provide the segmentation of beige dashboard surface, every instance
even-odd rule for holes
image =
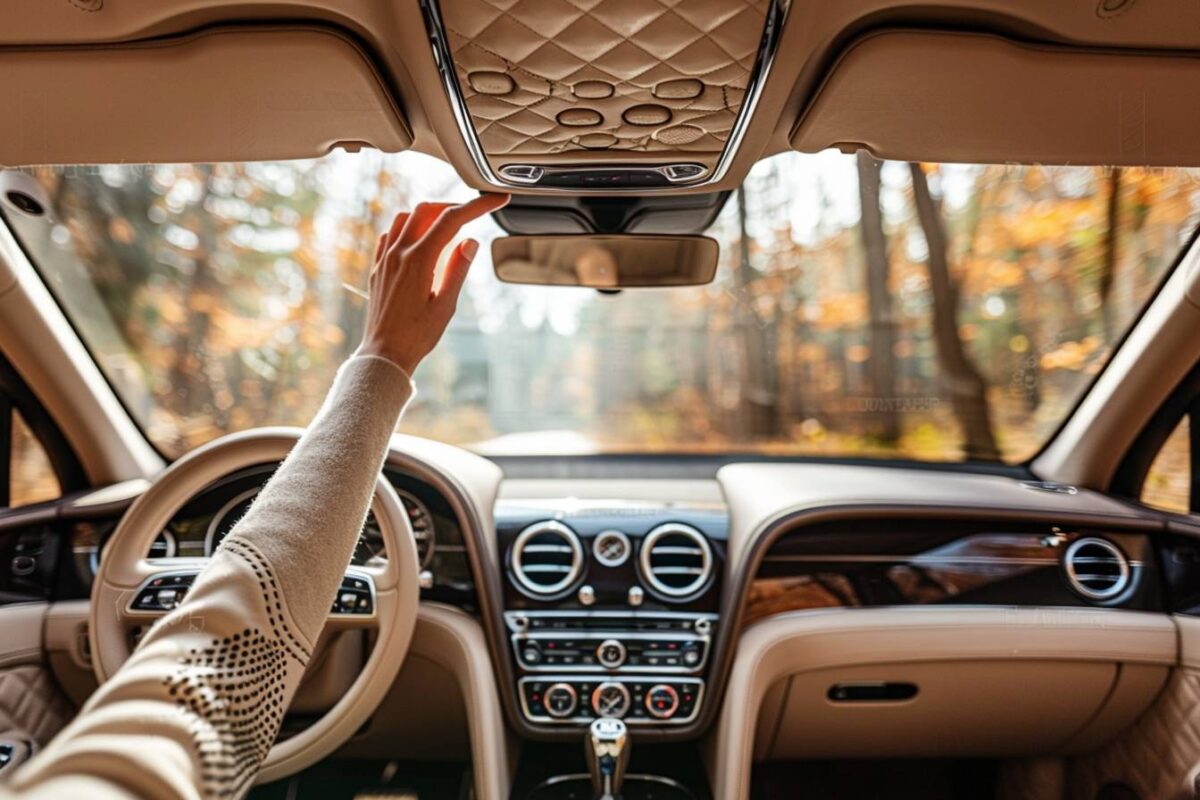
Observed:
[[[819,464],[742,464],[723,466],[717,476],[729,504],[731,518],[727,574],[737,574],[758,536],[769,523],[793,513],[822,511],[854,506],[857,517],[870,513],[872,507],[891,509],[907,506],[922,514],[935,515],[943,508],[959,513],[978,509],[989,514],[1024,513],[1054,518],[1080,515],[1118,521],[1140,519],[1140,514],[1126,504],[1081,488],[1071,495],[1031,488],[1021,481],[1007,476],[897,468]]]
[[[741,108],[763,34],[767,0],[515,0],[442,0],[441,6],[458,81],[482,146],[488,156],[539,156],[575,151],[645,151],[715,155],[723,148]]]

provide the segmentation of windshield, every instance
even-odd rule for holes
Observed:
[[[503,233],[489,219],[465,231],[484,243],[449,333],[415,375],[419,392],[400,429],[490,454],[737,453],[1020,462],[1032,456],[1064,419],[1154,290],[1197,224],[1197,173],[1191,171],[892,163],[832,151],[814,155],[786,153],[759,163],[709,231],[722,250],[717,280],[709,287],[600,294],[588,289],[501,285],[492,273],[487,243]],[[364,152],[304,162],[34,169],[51,198],[52,213],[36,219],[6,207],[6,219],[135,419],[157,447],[172,458],[224,433],[262,425],[304,425],[312,418],[340,362],[357,346],[365,302],[348,287],[364,287],[373,243],[394,212],[422,200],[458,200],[472,196],[447,164],[423,155]]]

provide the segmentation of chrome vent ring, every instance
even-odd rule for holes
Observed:
[[[578,536],[571,528],[557,521],[549,520],[535,523],[525,528],[518,534],[510,552],[510,568],[517,586],[528,594],[541,598],[555,597],[569,590],[579,578],[583,570],[584,552]]]
[[[1118,547],[1108,540],[1096,537],[1085,537],[1074,540],[1067,548],[1062,559],[1063,568],[1073,590],[1087,599],[1099,602],[1112,600],[1120,596],[1129,587],[1131,580],[1131,567],[1128,559]]]
[[[639,562],[641,577],[656,594],[671,600],[681,600],[690,598],[698,594],[706,588],[712,575],[713,561],[712,549],[706,537],[698,530],[690,526],[676,523],[668,523],[655,528],[646,535],[641,544]]]

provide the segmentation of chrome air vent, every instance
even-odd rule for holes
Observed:
[[[684,599],[696,595],[706,587],[712,574],[713,561],[711,548],[705,536],[693,527],[669,522],[648,532],[641,545],[639,564],[642,578],[655,593],[670,599]]]
[[[1093,537],[1085,537],[1076,540],[1068,546],[1063,556],[1063,568],[1073,589],[1085,598],[1095,601],[1111,600],[1121,595],[1129,585],[1131,573],[1128,559],[1116,546],[1107,540]]]
[[[551,597],[569,590],[581,574],[583,565],[583,550],[578,537],[572,529],[556,521],[542,521],[529,526],[519,533],[512,547],[510,555],[510,567],[518,588],[536,597]]]

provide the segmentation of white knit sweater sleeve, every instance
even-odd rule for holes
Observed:
[[[245,794],[276,737],[323,626],[362,527],[393,430],[413,390],[409,375],[388,360],[360,355],[345,363],[315,420],[194,583],[185,601],[148,632],[126,664],[92,696],[74,721],[48,747],[20,769],[0,795],[10,792],[22,800],[49,798],[239,798]]]

